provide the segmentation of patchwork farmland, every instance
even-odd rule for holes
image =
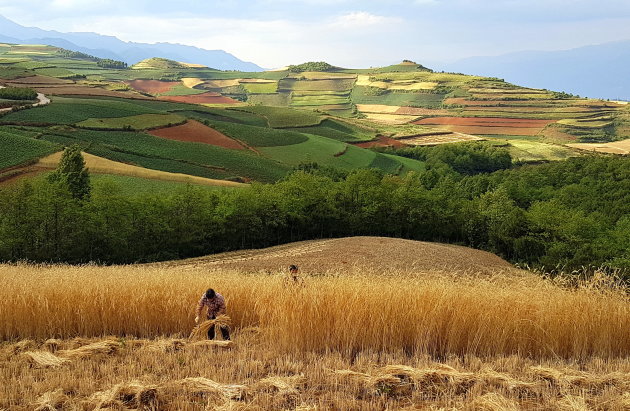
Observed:
[[[621,103],[582,99],[560,93],[515,86],[498,79],[434,72],[418,64],[407,62],[382,68],[354,70],[309,63],[276,71],[252,73],[219,71],[206,67],[158,58],[147,59],[127,69],[101,67],[99,59],[53,47],[8,45],[0,49],[0,79],[6,86],[31,88],[52,98],[52,103],[43,107],[5,113],[0,119],[0,130],[10,148],[2,165],[4,170],[35,162],[41,157],[70,144],[79,144],[87,153],[134,166],[171,173],[181,173],[203,178],[243,181],[274,181],[303,162],[347,169],[377,167],[388,173],[402,174],[425,167],[419,161],[370,151],[374,148],[434,145],[486,140],[505,145],[513,155],[524,161],[554,160],[579,155],[586,149],[621,154],[626,153],[623,144],[614,141],[629,138],[629,106]],[[16,136],[16,127],[29,130]]]

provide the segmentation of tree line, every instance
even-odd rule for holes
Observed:
[[[514,167],[500,148],[454,147],[426,150],[427,171],[402,177],[386,175],[374,168],[346,172],[307,163],[274,184],[252,184],[251,188],[211,191],[188,185],[169,195],[126,195],[112,182],[86,187],[87,175],[75,172],[71,177],[58,170],[52,177],[27,180],[0,191],[0,261],[22,260],[68,262],[132,263],[184,258],[237,249],[265,247],[299,240],[364,235],[385,236],[460,244],[494,252],[513,262],[549,268],[563,267],[569,269],[595,265],[630,270],[630,159],[619,157],[586,156],[548,164]],[[80,164],[80,160],[70,159],[63,164]]]

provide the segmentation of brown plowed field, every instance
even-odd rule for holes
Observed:
[[[133,88],[137,90],[145,93],[154,94],[158,94],[165,93],[169,91],[181,82],[162,81],[156,80],[134,80],[127,83]]]
[[[70,80],[66,80],[53,77],[44,76],[38,75],[33,76],[25,77],[14,79],[7,81],[8,84],[71,84],[74,83]]]
[[[156,129],[149,132],[152,135],[163,138],[187,142],[195,142],[208,144],[230,149],[242,150],[247,149],[241,143],[195,120],[190,120],[182,125],[166,128]]]
[[[398,140],[394,139],[384,136],[379,136],[376,140],[367,142],[360,143],[356,143],[355,146],[363,148],[386,147],[393,147],[395,148],[406,147],[407,145]]]
[[[162,100],[174,102],[194,104],[236,104],[240,103],[240,102],[231,98],[223,96],[217,93],[210,92],[201,94],[185,96],[163,96],[159,98]]]
[[[460,246],[381,237],[350,237],[337,239],[305,241],[258,250],[248,250],[225,253],[185,260],[162,263],[158,265],[175,266],[182,268],[198,269],[200,267],[241,270],[249,272],[270,272],[285,271],[290,264],[298,265],[303,275],[346,270],[350,273],[356,271],[380,273],[390,271],[418,272],[424,270],[434,270],[455,271],[460,273],[479,272],[488,274],[494,272],[515,270],[512,265],[494,254]]]
[[[521,119],[509,118],[477,117],[437,117],[433,118],[427,118],[414,122],[414,124],[425,125],[455,125],[476,126],[499,127],[520,127],[524,128],[533,127],[544,127],[553,122],[552,120],[541,120]]]

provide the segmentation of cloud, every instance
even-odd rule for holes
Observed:
[[[353,29],[379,25],[384,26],[398,23],[403,20],[399,18],[387,17],[373,14],[363,11],[353,12],[338,16],[332,19],[328,26],[344,29]]]

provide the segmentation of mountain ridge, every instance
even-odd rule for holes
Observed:
[[[126,42],[115,37],[87,32],[77,32],[65,33],[57,31],[22,26],[0,15],[0,41],[18,44],[44,44],[78,51],[99,57],[123,61],[131,65],[148,58],[159,56],[178,61],[197,63],[220,70],[231,70],[257,72],[264,70],[254,63],[244,61],[223,50],[208,50],[192,46],[172,43],[157,43],[153,44],[133,42]]]
[[[630,39],[557,51],[542,51],[532,50],[510,53],[497,56],[482,56],[466,58],[449,64],[441,65],[443,70],[503,78],[509,82],[531,87],[561,90],[582,96],[615,100],[630,100],[630,81],[627,68],[630,64]]]

